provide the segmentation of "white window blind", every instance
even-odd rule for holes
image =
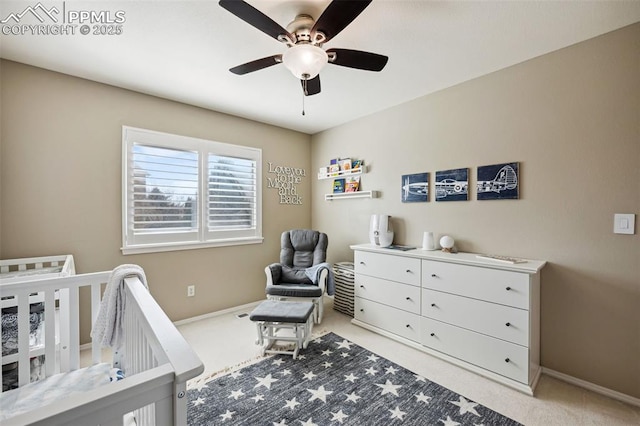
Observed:
[[[260,176],[261,150],[252,148],[127,127],[123,127],[123,250],[125,254],[261,242],[261,193]]]

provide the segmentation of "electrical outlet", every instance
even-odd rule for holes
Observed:
[[[195,296],[195,285],[189,285],[187,288],[187,297],[191,297]]]

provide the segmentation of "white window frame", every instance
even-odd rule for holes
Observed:
[[[262,243],[262,149],[236,145],[131,127],[123,125],[122,132],[122,242],[122,254],[134,254],[170,251]],[[197,230],[189,231],[180,230],[176,231],[162,230],[153,232],[135,233],[132,224],[133,200],[133,177],[131,171],[133,164],[133,148],[134,144],[179,150],[197,152],[199,169],[198,182],[197,216]],[[208,193],[208,160],[209,154],[247,159],[255,161],[255,178],[256,198],[254,226],[249,229],[226,231],[213,231],[208,229],[208,201],[206,197]]]

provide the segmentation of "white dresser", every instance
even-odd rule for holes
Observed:
[[[525,263],[509,264],[477,258],[473,253],[448,253],[419,250],[401,251],[364,244],[351,246],[354,251],[355,279],[354,323],[429,353],[526,393],[532,395],[540,375],[539,348],[539,331],[540,271],[545,265],[544,261],[530,260]]]

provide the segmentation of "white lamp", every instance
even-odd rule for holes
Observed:
[[[451,253],[455,243],[453,238],[449,236],[445,235],[440,240],[440,244],[442,248],[442,251],[446,252]]]
[[[328,61],[328,56],[326,52],[319,47],[309,44],[299,44],[293,46],[286,50],[282,57],[282,61],[286,68],[290,70],[295,77],[302,80],[309,80],[316,77],[324,66]]]

